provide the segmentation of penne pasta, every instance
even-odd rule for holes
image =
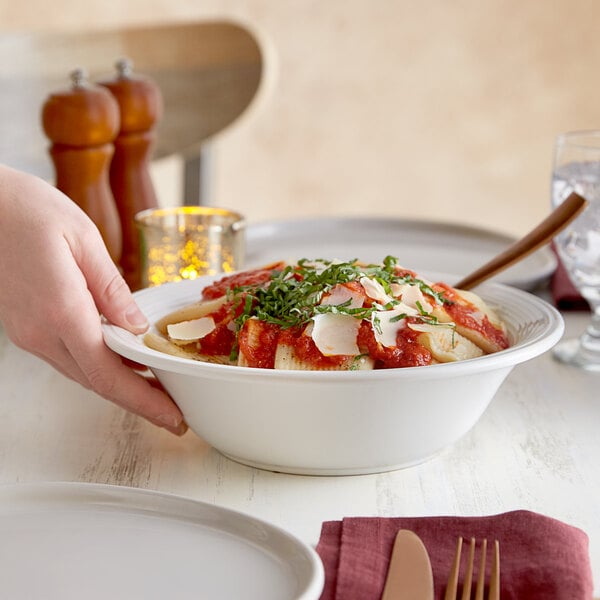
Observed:
[[[345,360],[337,364],[321,365],[316,365],[306,360],[303,360],[297,356],[293,346],[281,342],[277,347],[274,363],[274,368],[282,370],[300,370],[309,371],[313,370],[324,371],[366,370],[372,370],[374,367],[374,361],[371,357],[363,355],[350,356]]]
[[[239,350],[238,365],[240,366],[264,368],[273,368],[274,364],[278,330],[274,327],[256,318],[253,317],[246,320],[240,330],[238,337]]]
[[[469,291],[456,290],[453,297],[454,305],[446,305],[436,306],[431,313],[442,323],[455,323],[456,331],[479,347],[486,353],[495,353],[507,347],[508,343],[505,327],[495,312],[477,295]]]
[[[490,322],[496,327],[503,330],[505,329],[503,323],[495,311],[488,305],[476,294],[470,291],[464,290],[456,290],[462,298],[474,306],[487,316]]]
[[[451,328],[438,326],[428,331],[421,333],[418,337],[419,342],[430,351],[433,357],[440,363],[459,361],[475,358],[483,355],[484,351],[478,346]]]
[[[176,345],[166,338],[150,332],[145,334],[143,340],[145,345],[152,349],[177,357],[190,359],[204,362],[208,362],[220,364],[234,364],[228,356],[209,356],[198,353],[193,345],[189,344],[185,346],[181,345]]]
[[[308,363],[297,358],[295,354],[293,346],[279,343],[277,347],[274,362],[274,368],[282,370],[313,370],[310,363]]]

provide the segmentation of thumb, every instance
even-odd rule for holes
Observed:
[[[80,245],[81,253],[76,259],[78,263],[97,308],[111,323],[124,328],[135,334],[143,333],[148,327],[148,321],[137,305],[128,286],[112,260],[98,233],[92,241],[86,239],[86,244]]]

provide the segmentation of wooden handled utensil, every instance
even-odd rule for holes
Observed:
[[[487,263],[482,266],[452,286],[459,289],[467,290],[476,286],[524,258],[547,243],[569,223],[580,214],[587,204],[586,200],[573,191],[566,200],[553,210],[551,214],[530,232]]]

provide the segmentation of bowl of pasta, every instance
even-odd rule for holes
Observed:
[[[507,285],[488,283],[477,288],[477,293],[455,289],[440,277],[424,276],[399,265],[397,259],[388,255],[380,264],[364,264],[354,260],[301,260],[291,263],[279,262],[227,275],[210,276],[136,291],[136,301],[152,325],[146,335],[136,336],[107,322],[103,323],[104,340],[114,352],[149,367],[180,407],[191,430],[229,458],[247,465],[279,472],[319,475],[365,474],[393,470],[418,464],[449,448],[476,424],[512,368],[549,350],[560,339],[564,326],[560,314],[542,299]]]

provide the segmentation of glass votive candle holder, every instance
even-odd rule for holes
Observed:
[[[142,211],[135,216],[135,222],[140,235],[140,278],[142,287],[158,286],[164,283],[196,278],[202,275],[210,275],[229,272],[240,269],[243,265],[245,249],[245,219],[241,214],[222,208],[199,206],[179,206],[181,207],[150,209]]]

